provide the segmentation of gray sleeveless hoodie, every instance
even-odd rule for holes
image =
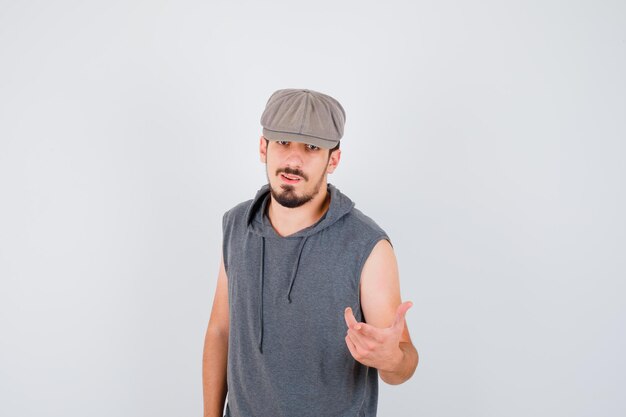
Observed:
[[[264,185],[253,199],[238,204],[223,215],[223,253],[228,282],[230,328],[227,372],[228,394],[225,417],[375,417],[377,408],[378,386],[378,370],[360,364],[351,355],[345,343],[347,328],[344,318],[344,309],[350,305],[357,320],[363,321],[359,293],[360,272],[374,245],[381,239],[390,240],[386,233],[371,219],[358,210],[350,199],[329,183],[330,203],[328,210],[318,222],[286,237],[277,234],[266,215],[267,204],[270,198],[269,185]]]

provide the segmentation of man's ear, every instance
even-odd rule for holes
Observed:
[[[331,173],[336,169],[339,163],[341,156],[341,151],[339,148],[330,154],[326,172],[330,174]]]
[[[265,137],[261,135],[260,137],[260,141],[259,145],[260,147],[259,152],[260,150],[260,161],[263,163],[267,163],[267,143]]]

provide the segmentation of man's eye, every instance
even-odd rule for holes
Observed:
[[[307,145],[310,150],[316,150],[321,149],[317,146],[313,145]]]
[[[281,145],[289,144],[289,141],[276,141]]]

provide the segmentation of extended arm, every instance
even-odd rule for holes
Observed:
[[[375,246],[365,264],[361,276],[361,307],[366,323],[357,323],[350,308],[345,312],[348,329],[346,340],[347,345],[355,359],[368,366],[377,367],[380,376],[386,383],[394,385],[403,383],[411,377],[415,371],[419,359],[417,351],[411,341],[405,318],[406,311],[411,307],[412,303],[402,303],[400,294],[399,275],[396,259],[391,244],[386,240],[381,240]]]

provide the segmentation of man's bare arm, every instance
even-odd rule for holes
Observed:
[[[395,353],[378,368],[381,379],[387,383],[393,385],[401,384],[410,378],[414,373],[419,360],[418,353],[411,340],[404,316],[409,305],[404,306],[401,299],[398,266],[392,246],[387,240],[381,240],[374,247],[363,268],[361,276],[361,306],[364,317],[367,323],[375,328],[384,329],[392,333],[391,329],[396,328],[400,332]],[[365,332],[369,329],[368,325],[363,325]]]
[[[227,368],[229,325],[228,282],[222,258],[220,264],[216,289],[210,319],[206,333],[204,345],[202,374],[203,382],[204,417],[222,417],[227,393]]]

